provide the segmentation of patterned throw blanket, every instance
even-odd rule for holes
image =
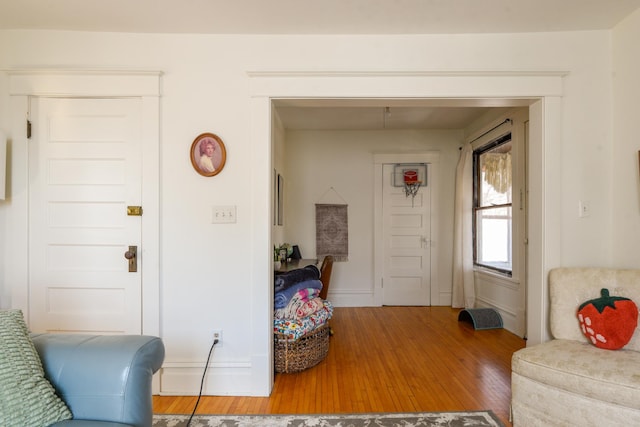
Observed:
[[[301,282],[295,284],[289,287],[282,291],[275,293],[274,298],[274,309],[281,309],[286,307],[297,292],[301,290],[310,288],[314,289],[321,290],[323,285],[321,281],[317,279],[313,280],[308,280]]]
[[[332,317],[333,311],[333,305],[328,301],[322,300],[323,304],[322,308],[314,313],[306,317],[295,319],[274,319],[274,333],[282,334],[291,339],[298,339],[306,334],[323,325]]]
[[[274,333],[284,335],[290,339],[298,339],[313,330],[323,325],[331,318],[334,306],[318,297],[323,286],[318,268],[314,265],[310,265],[303,268],[292,270],[286,273],[276,275],[274,281]]]
[[[321,305],[314,310],[310,310],[304,307],[310,302],[316,300],[321,290],[312,288],[305,288],[297,292],[291,299],[289,303],[285,307],[274,311],[274,317],[278,319],[291,318],[305,317],[320,309]]]

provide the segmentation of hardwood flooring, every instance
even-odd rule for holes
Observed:
[[[470,323],[457,321],[459,310],[446,307],[364,307],[360,308],[336,308],[331,324],[334,334],[331,338],[328,357],[315,367],[296,374],[277,374],[271,397],[202,396],[196,413],[207,414],[268,414],[393,412],[491,410],[509,427],[510,377],[511,354],[526,345],[523,339],[503,329],[475,331]],[[190,414],[198,396],[154,396],[154,412]]]

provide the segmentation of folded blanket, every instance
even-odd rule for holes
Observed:
[[[285,308],[274,310],[274,318],[281,319],[289,318],[306,317],[304,316],[298,316],[296,312],[309,301],[317,298],[320,292],[320,289],[306,288],[298,291],[291,299]],[[308,313],[307,315],[312,313]]]
[[[274,279],[274,292],[280,292],[300,282],[303,282],[309,280],[318,280],[320,277],[319,269],[314,265],[309,265],[305,267],[296,269],[283,273],[277,274]]]
[[[323,325],[332,317],[333,307],[329,301],[323,301],[323,308],[311,315],[300,319],[274,319],[274,333],[282,334],[291,339],[298,339],[306,334]]]
[[[320,298],[314,298],[307,301],[302,304],[296,311],[296,318],[301,318],[306,317],[317,312],[318,311],[323,308],[324,304],[324,300]]]
[[[282,291],[275,293],[274,298],[274,308],[277,309],[285,308],[293,297],[297,292],[303,289],[310,288],[321,290],[322,288],[322,282],[318,279],[313,280],[309,280],[298,283],[291,286]]]

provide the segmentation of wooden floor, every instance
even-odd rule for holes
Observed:
[[[336,308],[331,323],[334,334],[331,338],[328,357],[317,366],[297,374],[277,374],[271,397],[233,397],[202,396],[196,413],[207,414],[268,414],[448,411],[475,410],[491,410],[508,426],[510,395],[510,364],[512,352],[525,346],[524,340],[503,329],[476,331],[470,323],[457,321],[459,310],[446,307],[368,307],[364,308]],[[197,396],[154,396],[154,412],[191,414]]]

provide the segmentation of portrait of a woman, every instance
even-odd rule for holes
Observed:
[[[226,160],[226,150],[222,141],[218,136],[210,133],[205,133],[198,136],[194,141],[191,148],[191,161],[193,166],[200,175],[207,176],[213,176],[219,173],[222,169]]]

